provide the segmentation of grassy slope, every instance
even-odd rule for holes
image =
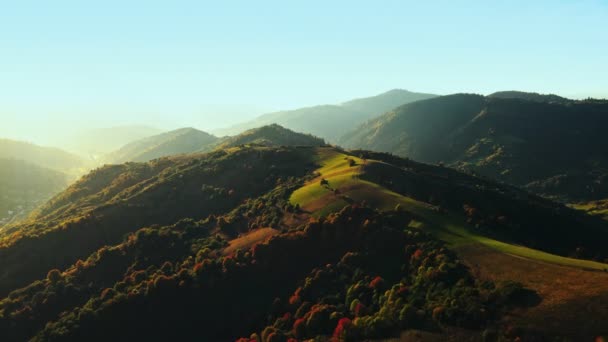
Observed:
[[[608,291],[608,273],[588,270],[576,267],[569,267],[520,257],[498,251],[480,244],[469,243],[458,247],[457,251],[462,260],[467,264],[478,279],[499,282],[510,280],[515,280],[521,283],[526,287],[535,290],[542,299],[539,305],[513,312],[503,318],[505,326],[512,325],[524,327],[530,331],[536,331],[549,336],[554,334],[568,336],[564,341],[578,341],[593,340],[592,336],[584,335],[593,332],[598,335],[608,334],[608,327],[605,323],[605,319],[608,315]]]
[[[223,255],[229,255],[239,250],[246,251],[256,243],[260,243],[266,240],[272,236],[277,234],[281,231],[271,228],[259,228],[244,235],[229,241],[229,246],[226,247],[222,252]]]
[[[294,192],[290,199],[294,203],[300,204],[301,208],[314,216],[323,215],[348,203],[319,184],[322,177],[328,180],[331,187],[340,189],[340,195],[359,201],[364,199],[371,205],[381,209],[392,209],[398,204],[404,209],[417,215],[427,223],[413,222],[413,226],[429,231],[449,244],[453,248],[479,279],[489,279],[499,281],[515,280],[536,291],[542,298],[541,304],[527,309],[510,312],[501,323],[506,326],[518,326],[545,334],[561,334],[574,337],[574,340],[590,336],[580,336],[581,331],[607,333],[604,318],[608,313],[605,305],[608,295],[604,290],[608,284],[608,274],[596,271],[608,269],[608,264],[564,257],[521,246],[506,243],[472,233],[464,219],[455,214],[441,212],[431,205],[400,195],[376,184],[361,180],[357,177],[362,171],[360,166],[350,167],[346,155],[330,149],[318,149],[319,176]],[[405,331],[402,336],[394,341],[445,340],[472,340],[470,332],[457,330],[432,333],[412,331]],[[378,161],[353,159],[359,163],[374,163]]]
[[[302,209],[309,212],[314,216],[322,216],[339,209],[353,201],[360,202],[364,200],[370,205],[382,210],[393,209],[398,204],[403,208],[425,219],[429,224],[420,227],[431,231],[441,239],[451,244],[454,248],[465,247],[469,244],[480,244],[510,255],[567,266],[596,270],[603,270],[608,269],[608,264],[597,262],[564,257],[521,246],[506,243],[475,234],[459,216],[448,213],[441,213],[432,206],[398,194],[374,183],[362,180],[357,177],[362,171],[360,166],[365,163],[378,163],[373,160],[364,160],[344,154],[332,148],[320,148],[316,157],[320,167],[317,171],[320,175],[306,184],[291,195],[290,202],[299,204]],[[330,188],[339,190],[338,195],[320,184],[322,178],[327,179]],[[351,167],[347,158],[354,159],[357,165]]]

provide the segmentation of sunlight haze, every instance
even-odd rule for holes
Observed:
[[[0,16],[0,38],[3,52],[0,56],[0,135],[45,144],[57,144],[65,130],[135,124],[152,126],[164,130],[187,126],[211,130],[231,125],[267,112],[346,101],[355,98],[375,95],[396,88],[443,95],[458,92],[487,94],[502,90],[516,90],[552,93],[573,98],[606,97],[608,86],[608,4],[604,1],[514,1],[490,6],[485,1],[467,1],[456,3],[449,1],[382,1],[378,2],[314,1],[287,4],[281,1],[250,2],[244,1],[211,2],[207,1],[108,1],[97,3],[61,0],[57,1],[21,1],[4,4]]]

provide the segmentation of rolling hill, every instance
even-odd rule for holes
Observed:
[[[359,148],[392,153],[417,160],[432,163],[441,163],[525,188],[532,192],[564,201],[575,201],[608,198],[607,173],[608,140],[604,136],[602,128],[608,124],[608,102],[596,100],[581,101],[563,100],[551,95],[506,92],[491,95],[487,97],[471,94],[460,94],[445,96],[404,105],[380,117],[367,122],[341,138],[339,144],[348,148]]]
[[[352,100],[338,105],[322,105],[291,110],[264,114],[253,120],[228,128],[214,131],[218,135],[236,135],[249,129],[271,124],[278,124],[289,129],[314,135],[322,138],[330,142],[335,142],[340,136],[366,121],[398,106],[420,100],[434,97],[437,95],[411,92],[399,89],[396,89],[371,97]]]
[[[567,338],[575,340],[608,333],[604,324],[608,279],[600,270],[608,268],[604,243],[608,237],[607,222],[515,188],[442,167],[424,164],[382,153],[313,146],[266,146],[239,144],[202,154],[179,155],[146,162],[104,166],[87,175],[52,200],[14,230],[0,233],[0,333],[7,341],[86,341],[156,339],[228,341],[243,337],[264,341],[303,339],[373,340],[394,337],[413,329],[444,338],[479,339],[497,335],[506,338]],[[584,324],[573,330],[567,305],[577,308],[592,302]],[[559,281],[527,266],[544,264],[570,278]],[[508,275],[491,273],[492,263],[502,261],[509,267]],[[591,297],[563,296],[574,289]],[[557,312],[550,310],[557,301],[565,308]],[[544,323],[541,318],[549,311],[553,321]],[[534,327],[523,323],[535,320]],[[523,278],[524,284],[512,282]]]

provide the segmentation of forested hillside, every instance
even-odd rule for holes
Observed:
[[[361,126],[343,137],[338,143],[348,148],[359,148],[392,153],[424,162],[441,163],[469,172],[475,173],[525,188],[535,193],[565,201],[600,199],[608,197],[607,167],[608,143],[602,128],[608,124],[608,102],[597,100],[574,101],[547,95],[508,92],[494,94],[487,97],[470,94],[458,94],[421,101],[402,106]]]
[[[585,336],[601,332],[601,321],[593,320],[577,334],[543,325],[530,329],[508,315],[514,310],[535,318],[536,307],[543,308],[544,289],[531,283],[531,289],[513,281],[484,279],[474,273],[472,263],[481,262],[466,251],[472,248],[490,248],[496,253],[577,269],[602,269],[608,230],[606,222],[514,188],[438,166],[427,165],[385,154],[362,151],[347,152],[331,147],[297,146],[272,147],[240,146],[210,152],[157,159],[151,162],[110,165],[93,171],[42,207],[30,220],[1,235],[0,260],[0,333],[8,340],[62,341],[172,338],[226,341],[248,336],[264,341],[308,338],[350,340],[387,338],[413,329],[469,339],[484,336]],[[598,278],[601,290],[605,278]]]

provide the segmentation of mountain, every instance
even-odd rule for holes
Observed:
[[[0,158],[0,227],[11,222],[24,217],[35,208],[43,203],[57,193],[67,187],[69,177],[65,174],[58,171],[45,168],[20,160]]]
[[[236,136],[224,138],[218,146],[220,148],[234,147],[240,145],[251,144],[269,146],[320,146],[325,145],[324,140],[308,134],[298,133],[275,124],[264,126],[248,130]]]
[[[276,112],[262,115],[248,122],[214,132],[219,135],[235,135],[249,129],[275,123],[292,130],[311,134],[332,142],[342,135],[369,119],[377,116],[400,105],[424,99],[435,97],[437,95],[411,92],[399,89],[395,89],[385,93],[370,97],[352,100],[339,105],[323,105],[292,110]]]
[[[208,340],[212,341],[247,340],[265,341],[310,340],[378,340],[413,333],[440,340],[521,339],[577,340],[604,334],[608,292],[608,275],[597,271],[607,268],[605,242],[608,237],[608,222],[510,186],[465,174],[449,168],[419,163],[387,154],[364,151],[345,151],[334,147],[292,146],[273,147],[241,144],[207,153],[172,156],[147,162],[105,166],[93,171],[52,199],[27,221],[0,235],[0,333],[6,341]]]
[[[147,161],[158,158],[175,154],[193,153],[202,150],[216,142],[218,138],[205,132],[192,128],[183,128],[179,129],[144,138],[136,141],[131,142],[114,152],[110,153],[106,158],[109,162],[116,163],[120,163],[128,161]]]
[[[444,163],[450,166],[523,187],[533,192],[564,201],[575,201],[608,198],[608,142],[602,128],[608,124],[608,102],[597,100],[581,101],[533,100],[509,97],[503,93],[486,97],[472,94],[460,94],[445,96],[404,105],[378,118],[369,121],[342,137],[338,142],[341,146],[394,153],[400,156],[431,163]]]
[[[62,172],[75,174],[80,173],[85,166],[85,161],[75,155],[57,148],[44,147],[25,142],[6,139],[0,139],[0,158],[21,160],[38,166],[55,170]]]

